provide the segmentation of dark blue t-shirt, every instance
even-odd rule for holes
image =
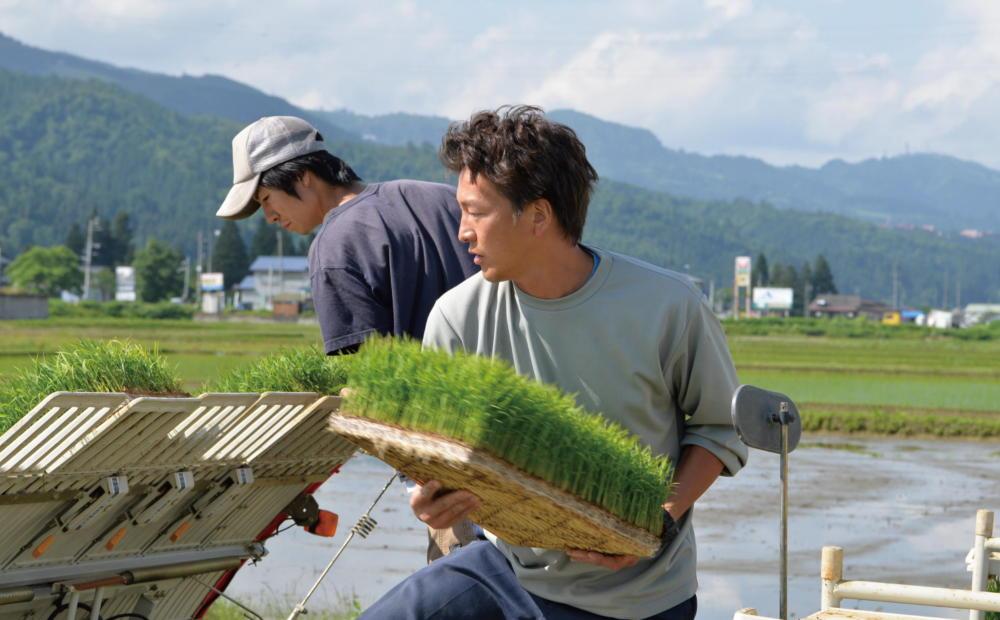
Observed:
[[[332,210],[327,216],[310,248],[309,257],[312,292],[327,354],[355,346],[373,333],[407,335],[421,339],[429,313],[438,297],[477,271],[466,246],[457,240],[460,215],[454,188],[442,184],[405,180],[370,184],[356,197]]]

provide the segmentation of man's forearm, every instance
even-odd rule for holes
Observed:
[[[712,485],[722,472],[724,465],[716,456],[706,449],[696,445],[688,445],[683,451],[674,475],[674,482],[671,493],[664,507],[675,521],[679,521],[701,495]]]

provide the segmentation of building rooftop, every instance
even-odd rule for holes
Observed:
[[[257,257],[250,266],[250,271],[255,273],[262,272],[266,272],[270,270],[276,271],[293,272],[308,272],[308,258],[304,256],[266,256],[262,255]]]

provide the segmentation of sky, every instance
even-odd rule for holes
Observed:
[[[366,114],[405,112],[463,118],[476,110],[511,103],[534,103],[549,109],[570,107],[609,120],[652,130],[665,146],[708,154],[746,154],[777,164],[819,165],[835,157],[851,161],[910,152],[939,152],[1000,168],[1000,3],[993,0],[620,0],[390,1],[287,0],[266,2],[223,0],[0,0],[0,31],[31,45],[125,66],[171,74],[221,74],[312,109],[347,109]]]

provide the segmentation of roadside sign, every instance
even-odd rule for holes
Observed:
[[[749,287],[751,282],[751,257],[747,256],[738,256],[735,260],[735,283],[737,287]]]
[[[133,266],[117,266],[115,270],[116,287],[115,296],[116,301],[132,302],[136,301],[135,272]]]
[[[200,289],[204,292],[215,292],[224,291],[224,274],[220,272],[209,272],[200,274]]]
[[[764,311],[769,310],[791,310],[793,303],[793,289],[787,288],[758,287],[753,289],[752,298],[753,309]]]

